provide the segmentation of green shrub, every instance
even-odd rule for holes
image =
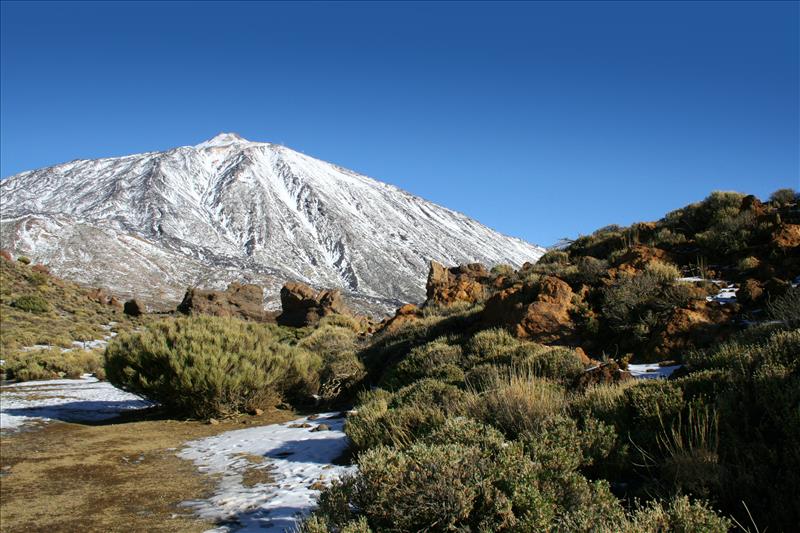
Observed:
[[[51,308],[50,304],[41,296],[36,294],[22,295],[12,303],[13,306],[23,311],[40,314],[49,312]]]
[[[506,362],[510,362],[510,358],[512,351],[520,345],[520,341],[514,338],[506,329],[489,329],[483,330],[475,334],[468,342],[465,350],[470,366],[487,362],[499,362],[505,358]]]
[[[120,336],[109,345],[106,354],[106,373],[111,383],[154,400],[178,413],[202,418],[229,415],[275,405],[283,397],[303,398],[314,391],[319,379],[318,373],[323,364],[321,357],[301,348],[280,343],[275,339],[274,329],[267,326],[238,320],[204,316],[159,322],[148,326],[143,332]]]
[[[645,272],[653,277],[661,283],[668,283],[673,281],[680,277],[680,271],[676,266],[670,263],[666,263],[654,260],[648,263],[645,267]]]
[[[476,444],[446,443],[446,434],[459,435],[454,427],[432,435],[433,442],[419,442],[401,450],[383,447],[375,448],[359,456],[359,472],[352,477],[337,483],[322,494],[315,520],[338,526],[362,517],[373,530],[383,531],[537,531],[544,530],[591,531],[601,528],[613,529],[622,526],[625,520],[621,507],[603,482],[589,483],[578,472],[553,472],[530,457],[520,443],[497,443],[503,438],[490,431],[484,433],[487,442],[481,442],[479,437],[465,439]]]
[[[515,273],[514,269],[511,265],[505,264],[499,264],[491,267],[491,272],[495,277],[504,276],[508,277],[513,275]]]
[[[547,264],[565,264],[569,263],[569,255],[566,251],[560,250],[549,250],[539,259],[537,263],[542,265]]]
[[[625,530],[634,533],[659,533],[668,531],[679,533],[691,533],[695,532],[712,533],[726,533],[733,525],[730,520],[720,516],[706,504],[701,501],[692,502],[685,496],[673,498],[666,507],[663,502],[653,501],[647,506],[636,511]]]
[[[388,371],[383,380],[384,385],[391,388],[398,388],[412,383],[417,380],[428,377],[447,382],[463,381],[464,374],[460,367],[462,356],[461,346],[448,344],[448,338],[440,338],[423,345],[413,348],[407,356],[394,367]]]
[[[31,263],[31,259],[26,256],[19,256],[17,259],[17,261],[25,265],[29,265]]]
[[[405,387],[393,394],[379,389],[361,395],[355,414],[349,417],[344,430],[357,450],[362,450],[381,445],[405,446],[439,428],[448,417],[465,414],[470,402],[469,394],[454,386],[431,379],[424,379]]]
[[[565,390],[550,381],[522,373],[513,372],[501,378],[490,388],[482,392],[473,399],[473,405],[469,412],[474,416],[496,427],[509,437],[514,438],[526,432],[534,432],[547,420],[562,413],[566,407]]]
[[[566,383],[571,382],[584,371],[584,366],[574,349],[559,347],[541,347],[532,354],[520,360],[516,364],[530,370],[534,375],[545,378],[562,381]]]
[[[28,381],[64,378],[73,379],[79,378],[84,374],[89,374],[101,372],[103,364],[102,352],[98,350],[72,350],[64,353],[59,349],[49,350],[27,351],[10,354],[6,357],[3,369],[8,379],[15,379],[19,381]]]
[[[356,353],[356,333],[350,328],[331,325],[330,321],[315,330],[308,336],[300,340],[298,346],[321,357],[322,365],[319,371],[319,379],[317,385],[317,395],[324,401],[332,401],[351,391],[365,376],[364,367]]]
[[[780,206],[789,205],[797,202],[800,195],[797,191],[791,188],[784,188],[774,191],[770,196],[770,201]]]
[[[356,333],[362,332],[361,324],[354,318],[348,315],[336,314],[331,314],[320,319],[319,328],[323,328],[327,326],[343,328],[348,329]]]

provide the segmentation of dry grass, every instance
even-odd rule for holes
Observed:
[[[212,478],[199,474],[192,463],[178,458],[175,453],[186,441],[244,427],[242,421],[255,426],[291,420],[295,415],[287,411],[270,411],[260,416],[227,421],[217,425],[169,420],[150,420],[94,426],[54,422],[39,429],[4,435],[0,439],[0,467],[2,471],[0,532],[202,532],[213,525],[195,517],[186,509],[178,506],[180,502],[207,496],[213,489]],[[248,474],[248,480],[254,483],[269,480],[261,473]]]

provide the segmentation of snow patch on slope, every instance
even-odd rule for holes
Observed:
[[[178,454],[181,458],[193,461],[203,473],[220,475],[218,488],[210,499],[183,503],[195,509],[200,517],[216,521],[221,526],[211,531],[260,531],[290,531],[315,507],[320,487],[345,474],[354,471],[355,467],[333,465],[334,461],[347,449],[348,441],[343,431],[344,417],[338,413],[319,414],[312,422],[305,418],[285,423],[232,431],[215,436],[187,443],[186,448]],[[255,467],[267,469],[273,478],[269,482],[248,486],[243,483],[243,469],[254,468],[247,456],[263,457],[265,461]],[[329,430],[313,431],[322,423],[330,426]]]

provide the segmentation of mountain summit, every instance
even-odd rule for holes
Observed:
[[[447,264],[470,262],[519,264],[539,259],[545,249],[495,232],[472,219],[381,182],[275,144],[248,141],[233,133],[222,133],[207,141],[171,150],[95,160],[79,160],[15,175],[0,182],[3,204],[0,234],[3,246],[50,265],[54,272],[82,283],[105,286],[118,293],[153,300],[178,301],[187,286],[222,287],[232,280],[263,284],[275,304],[280,286],[289,279],[321,287],[337,287],[368,308],[372,303],[387,309],[399,302],[423,300],[425,279],[430,259]]]

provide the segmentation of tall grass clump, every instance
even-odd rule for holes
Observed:
[[[105,366],[108,380],[115,385],[154,400],[180,414],[201,418],[230,415],[273,406],[283,398],[300,399],[313,392],[323,363],[321,357],[302,348],[278,342],[271,327],[239,320],[213,317],[194,317],[154,323],[141,332],[121,336],[107,347]]]

